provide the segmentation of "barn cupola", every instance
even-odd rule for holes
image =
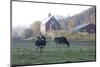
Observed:
[[[48,13],[48,17],[52,16],[51,15],[51,13]]]

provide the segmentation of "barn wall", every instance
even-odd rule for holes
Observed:
[[[53,23],[50,25],[52,30],[56,30],[54,31],[59,30],[61,29],[60,26],[60,25],[56,20],[55,23]]]
[[[45,24],[41,24],[41,28],[40,26],[42,34],[46,35],[45,34],[46,30]]]
[[[88,25],[82,28],[81,31],[82,31],[85,32],[83,31],[90,33],[95,33],[95,25],[89,24],[91,25]]]

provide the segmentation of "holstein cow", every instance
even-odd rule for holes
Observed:
[[[67,44],[68,47],[70,47],[70,44],[68,40],[66,39],[68,38],[62,37],[55,37],[54,39],[57,45],[58,44],[64,44],[62,45]]]
[[[38,49],[39,47],[41,52],[43,51],[41,50],[45,47],[46,43],[46,38],[43,36],[37,36],[36,39],[35,44]]]

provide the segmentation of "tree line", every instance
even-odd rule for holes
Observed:
[[[36,22],[32,22],[34,23],[30,25],[31,26],[26,28],[19,26],[15,28],[12,28],[12,38],[15,39],[24,39],[31,38],[37,35],[38,33],[39,31],[40,33],[40,28],[41,22],[39,21],[34,21]]]

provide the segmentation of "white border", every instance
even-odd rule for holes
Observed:
[[[0,67],[10,67],[10,0],[0,0]],[[99,8],[100,4],[99,6],[99,0],[36,0],[39,1],[47,1],[51,2],[49,1],[54,2],[60,2],[67,3],[71,3],[76,4],[74,3],[79,4],[85,4],[96,5],[97,7],[97,61],[95,62],[91,62],[77,63],[62,64],[45,65],[38,65],[38,67],[57,67],[55,66],[62,67],[67,67],[65,66],[70,67],[86,67],[84,66],[89,67],[99,67],[100,65],[100,45],[99,40],[100,42],[99,36],[100,38],[100,30],[99,29],[100,25],[99,27],[100,23],[100,6]],[[35,66],[26,66],[29,67],[37,67]]]

